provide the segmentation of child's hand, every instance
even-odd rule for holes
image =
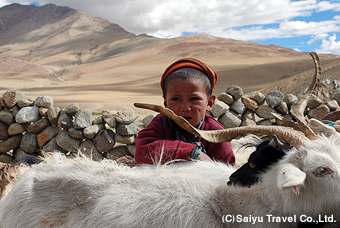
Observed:
[[[213,162],[211,158],[206,154],[205,153],[201,153],[199,156],[199,160],[204,161],[209,161]]]

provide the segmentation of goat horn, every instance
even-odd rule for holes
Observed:
[[[186,130],[192,134],[202,138],[210,142],[217,143],[229,141],[234,138],[240,135],[249,134],[249,133],[258,135],[259,134],[264,134],[270,136],[274,134],[281,139],[293,146],[300,147],[298,146],[305,145],[309,140],[303,133],[287,127],[279,126],[246,126],[234,128],[225,129],[217,130],[200,130],[193,127],[188,121],[181,117],[176,115],[172,110],[156,105],[137,103],[135,103],[134,106],[140,108],[149,109],[160,113],[170,118],[183,129]]]
[[[321,75],[321,71],[320,60],[318,54],[314,52],[311,52],[310,54],[313,60],[315,67],[315,72],[313,80],[307,91],[306,95],[300,100],[291,106],[291,113],[292,115],[296,120],[299,125],[300,126],[296,126],[303,132],[304,132],[307,137],[311,139],[315,139],[318,137],[317,136],[308,125],[308,124],[304,116],[304,112],[307,106],[308,101],[311,94],[314,91],[318,84],[320,80]]]

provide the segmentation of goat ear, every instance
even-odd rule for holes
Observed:
[[[281,166],[280,167],[280,168],[278,176],[278,186],[280,189],[285,188],[291,187],[295,187],[304,183],[306,177],[306,173],[302,171],[294,165],[290,163],[288,163]]]
[[[333,134],[335,134],[337,133],[335,129],[336,128],[334,128],[323,123],[316,119],[310,119],[309,124],[309,125],[316,134],[322,134],[328,137]]]

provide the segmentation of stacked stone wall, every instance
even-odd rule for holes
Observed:
[[[20,90],[12,90],[4,93],[0,100],[1,104],[0,111],[0,162],[9,163],[24,157],[31,157],[38,159],[45,152],[50,152],[64,153],[68,156],[73,156],[79,152],[95,160],[100,160],[104,158],[112,159],[134,166],[135,142],[136,136],[140,130],[149,124],[155,115],[150,115],[146,117],[139,123],[137,114],[129,107],[125,107],[118,111],[112,110],[103,110],[99,117],[94,118],[91,109],[80,110],[79,106],[75,103],[64,109],[55,106],[52,98],[48,96],[40,96],[34,99],[26,97]],[[283,95],[280,91],[271,91],[265,95],[259,92],[252,92],[245,95],[239,86],[232,85],[224,92],[218,95],[215,104],[209,113],[227,128],[252,125],[281,125],[271,113],[278,113],[288,119],[293,119],[290,113],[290,108],[299,98],[292,94]],[[325,100],[313,95],[309,101],[306,111],[306,117],[321,120],[331,113],[340,112],[340,91],[336,90]],[[334,124],[340,124],[339,120]]]

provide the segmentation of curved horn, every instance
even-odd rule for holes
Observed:
[[[292,115],[296,120],[300,126],[298,126],[299,130],[303,131],[308,138],[312,139],[316,139],[318,137],[317,136],[308,125],[308,124],[304,116],[304,112],[307,106],[308,101],[310,96],[319,83],[321,75],[321,71],[320,60],[318,54],[314,52],[309,53],[313,59],[313,60],[315,67],[315,71],[313,80],[309,87],[305,96],[300,100],[291,106],[291,111],[290,111]]]
[[[293,146],[298,147],[306,144],[309,140],[303,133],[292,129],[287,127],[279,126],[248,126],[233,128],[218,130],[200,130],[195,128],[188,122],[183,118],[177,115],[169,109],[156,105],[137,103],[133,104],[136,107],[148,109],[156,111],[165,115],[170,118],[185,130],[210,142],[217,143],[229,141],[234,138],[240,135],[249,134],[249,133],[258,135],[259,134],[264,134],[270,136],[274,134],[281,139]]]

